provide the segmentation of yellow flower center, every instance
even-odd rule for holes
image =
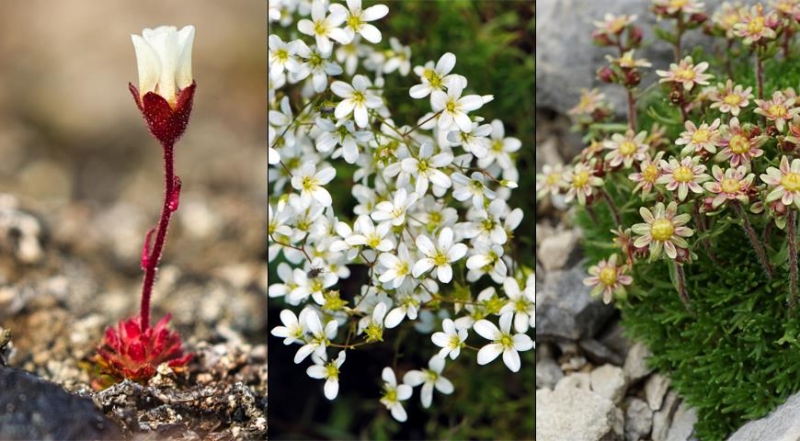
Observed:
[[[620,144],[619,148],[619,152],[624,156],[630,156],[637,152],[637,147],[635,143],[629,140],[625,140]]]
[[[784,118],[787,114],[788,112],[786,108],[781,104],[772,104],[768,109],[768,111],[769,115],[775,118]]]
[[[317,35],[323,36],[327,34],[328,32],[328,28],[326,24],[328,22],[324,21],[318,21],[314,23],[314,33]]]
[[[622,16],[624,17],[619,17],[612,21],[608,26],[608,30],[609,32],[614,34],[618,33],[622,30],[626,23],[626,17]]]
[[[690,167],[684,166],[680,166],[673,172],[673,176],[676,181],[681,182],[688,182],[692,181],[694,177],[694,173]]]
[[[662,242],[669,241],[667,240],[671,239],[674,232],[674,227],[673,223],[669,220],[665,219],[656,219],[651,225],[650,233],[651,233],[652,240]]]
[[[397,400],[397,393],[396,389],[389,389],[384,397],[387,401],[392,402],[396,402]]]
[[[657,167],[654,163],[649,165],[642,171],[642,179],[648,182],[654,183],[658,176],[659,172]]]
[[[573,177],[573,187],[577,188],[581,188],[587,185],[589,180],[589,173],[586,171],[580,171],[575,173]]]
[[[736,193],[740,191],[741,185],[739,181],[735,179],[731,178],[724,178],[721,182],[721,187],[723,192],[728,193]]]
[[[702,144],[708,142],[710,139],[711,134],[709,130],[705,128],[702,128],[697,130],[693,133],[691,137],[691,141],[696,144]]]
[[[759,34],[764,31],[765,23],[763,17],[756,17],[748,23],[747,30],[749,34],[754,35]]]
[[[442,86],[441,79],[436,72],[432,69],[425,69],[423,73],[423,77],[426,78],[433,88],[440,89]]]
[[[446,110],[450,113],[454,113],[456,110],[456,102],[452,101],[448,101],[446,105]]]
[[[750,141],[745,137],[741,135],[734,135],[729,142],[729,147],[731,151],[735,154],[742,154],[746,153],[750,151]]]
[[[352,99],[354,103],[358,106],[364,104],[366,100],[363,92],[357,90],[353,92]]]
[[[288,51],[284,49],[278,49],[274,54],[277,59],[284,62],[289,58]]]
[[[546,176],[546,183],[551,186],[555,186],[556,185],[560,182],[561,178],[561,174],[559,173],[552,173]]]
[[[363,22],[362,21],[359,16],[357,16],[351,15],[347,20],[347,26],[354,30],[358,30],[360,29]]]
[[[598,277],[600,281],[603,285],[610,286],[614,286],[617,281],[617,270],[613,267],[608,266],[599,271]]]
[[[731,106],[738,106],[742,101],[742,97],[737,94],[733,93],[731,93],[724,97],[723,101],[727,104]]]
[[[677,9],[686,6],[688,2],[688,0],[671,0],[668,7]]]
[[[675,76],[678,81],[691,81],[695,79],[696,75],[695,71],[691,69],[685,68],[680,68],[676,71]]]
[[[507,334],[503,334],[500,339],[499,342],[502,346],[504,348],[513,348],[514,346],[514,341],[511,335]]]
[[[449,261],[447,254],[437,251],[433,258],[435,266],[437,266],[437,267],[446,265],[450,262]]]
[[[338,369],[335,364],[336,363],[332,362],[326,365],[326,378],[334,379],[334,380],[338,379]]]
[[[781,183],[787,191],[791,192],[795,192],[800,191],[800,174],[791,172],[781,178]]]

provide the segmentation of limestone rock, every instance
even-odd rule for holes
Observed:
[[[544,359],[536,363],[536,389],[545,388],[552,389],[564,376],[562,371],[554,360],[550,359]]]
[[[621,440],[624,416],[621,410],[615,407],[612,402],[589,391],[573,388],[558,388],[554,391],[540,389],[536,391],[537,410],[536,415],[536,440],[541,441],[600,441]]]
[[[635,397],[627,399],[627,409],[625,415],[625,441],[638,441],[649,436],[652,428],[653,418],[653,413],[644,400]]]
[[[614,307],[589,296],[590,289],[581,282],[588,276],[581,262],[570,269],[561,271],[548,272],[543,288],[537,292],[536,307],[537,320],[536,333],[537,341],[552,341],[558,339],[563,339],[577,341],[583,338],[593,337],[614,313]]]
[[[732,435],[728,440],[729,441],[769,440],[778,441],[796,441],[800,432],[800,420],[798,416],[800,413],[800,393],[796,393],[790,397],[787,401],[765,417],[748,423],[743,426]]]
[[[626,390],[627,384],[622,369],[616,366],[606,364],[594,370],[590,373],[591,386],[593,391],[603,397],[609,399],[615,403],[620,403]]]
[[[572,373],[562,378],[555,386],[554,390],[571,389],[579,389],[587,391],[591,391],[591,381],[590,374],[586,373]]]
[[[652,441],[666,441],[672,419],[678,404],[678,397],[676,392],[670,391],[667,395],[661,409],[653,414]]]
[[[674,414],[667,436],[667,441],[696,441],[696,437],[693,437],[694,429],[694,425],[698,420],[696,409],[690,408],[687,403],[681,402]],[[774,438],[756,438],[759,439],[776,439]]]
[[[645,396],[648,404],[651,410],[655,411],[660,409],[670,384],[670,379],[655,372],[647,381],[645,385]]]
[[[625,376],[630,383],[634,383],[650,374],[653,368],[647,367],[646,360],[650,353],[649,349],[643,343],[637,342],[631,347],[625,360],[624,367]]]
[[[541,243],[537,248],[538,257],[547,272],[564,268],[568,263],[571,256],[575,253],[580,236],[580,232],[576,230],[565,230],[544,238]]]

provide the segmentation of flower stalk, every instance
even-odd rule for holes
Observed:
[[[770,264],[763,246],[759,240],[757,235],[742,204],[738,201],[732,201],[732,205],[743,222],[742,226],[751,244],[756,252],[759,262],[762,266],[771,281],[773,277],[773,270]]]
[[[798,262],[797,239],[797,210],[794,209],[790,209],[788,214],[787,227],[789,258],[790,283],[789,308],[789,312],[790,316],[793,316],[796,308],[798,285]]]

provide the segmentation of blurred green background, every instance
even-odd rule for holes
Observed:
[[[291,361],[298,346],[285,347],[280,339],[270,337],[269,423],[271,439],[534,439],[534,351],[522,353],[522,371],[513,375],[500,360],[483,367],[477,365],[475,351],[466,351],[455,361],[448,360],[443,374],[455,384],[455,394],[447,396],[434,392],[433,406],[427,410],[420,407],[418,387],[404,406],[409,414],[408,423],[401,424],[392,419],[379,400],[381,393],[380,370],[395,363],[395,347],[398,351],[397,373],[426,366],[433,349],[430,337],[402,327],[386,332],[386,345],[350,352],[342,371],[339,397],[331,404],[322,394],[323,381],[311,379],[304,373],[307,362],[298,367]],[[526,218],[516,231],[514,252],[523,264],[533,268],[534,164],[534,2],[530,0],[508,1],[443,0],[438,1],[364,1],[365,8],[374,4],[386,4],[391,12],[376,24],[384,35],[380,48],[388,47],[389,37],[395,37],[412,50],[411,67],[438,60],[445,52],[455,53],[457,60],[454,72],[466,76],[470,82],[465,94],[493,94],[495,99],[476,112],[489,122],[496,118],[503,121],[507,136],[518,137],[523,143],[516,159],[521,181],[509,204],[523,209]],[[426,106],[408,99],[408,89],[419,81],[412,72],[404,78],[394,73],[386,76],[386,97],[392,105],[393,117],[398,124],[412,124],[426,112]],[[341,171],[328,188],[333,195],[347,195],[351,184]],[[278,313],[286,306],[282,299],[269,299],[270,329],[279,323]],[[273,25],[272,30],[286,39],[288,31]],[[270,264],[270,278],[276,278],[277,261]],[[346,214],[339,209],[352,206],[350,200],[337,207],[337,213]],[[355,267],[353,278],[359,277]]]

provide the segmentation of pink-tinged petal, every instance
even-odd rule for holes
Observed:
[[[784,192],[781,198],[781,202],[785,205],[791,205],[794,197],[792,192]]]
[[[642,236],[638,238],[634,241],[634,246],[638,248],[641,248],[646,246],[651,243],[652,239],[651,236],[647,235],[648,236]]]
[[[675,228],[674,233],[675,235],[683,237],[691,237],[694,233],[692,229],[685,227],[680,226],[682,227],[679,227]]]
[[[650,210],[644,207],[641,207],[639,211],[639,212],[642,217],[648,224],[654,222],[655,218]],[[649,225],[648,228],[649,230]]]
[[[477,359],[479,365],[484,365],[489,363],[497,358],[503,351],[502,345],[494,343],[485,346],[480,349],[478,354]]]
[[[672,242],[668,241],[663,243],[664,249],[668,257],[672,258],[670,259],[675,259],[677,256],[677,251],[674,244]]]

